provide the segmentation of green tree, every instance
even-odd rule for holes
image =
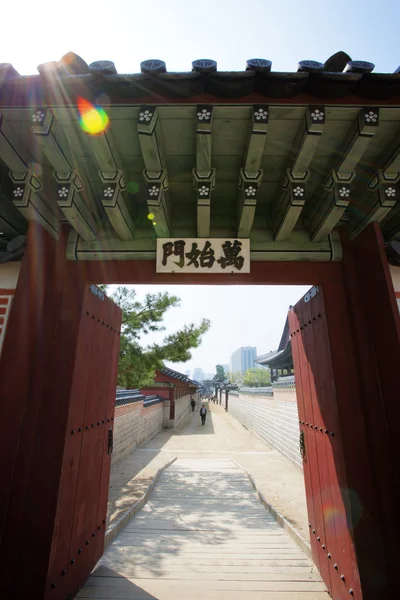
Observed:
[[[214,382],[217,383],[221,383],[225,382],[227,378],[223,367],[222,365],[216,365],[216,374],[213,379]]]
[[[238,385],[239,387],[243,385],[243,374],[239,371],[235,371],[237,372],[231,372],[228,374],[228,378],[230,382],[230,383]]]
[[[244,386],[249,387],[265,387],[270,385],[270,370],[266,368],[252,368],[247,370],[244,376],[243,381]]]
[[[139,302],[136,298],[136,292],[125,287],[118,287],[114,293],[108,295],[122,308],[122,322],[120,344],[120,352],[118,370],[118,385],[129,388],[138,388],[147,386],[153,382],[155,370],[162,368],[165,360],[173,362],[185,362],[191,359],[191,350],[199,346],[202,340],[202,336],[210,329],[210,320],[203,319],[199,325],[191,324],[185,325],[178,331],[166,336],[161,344],[144,345],[143,338],[147,333],[164,331],[163,319],[168,308],[180,306],[179,298],[166,292],[162,292],[155,294],[147,294],[143,302]]]

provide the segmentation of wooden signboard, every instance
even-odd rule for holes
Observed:
[[[156,258],[157,272],[162,273],[239,273],[250,273],[250,239],[234,239],[192,238],[180,239],[158,238],[157,243],[157,254]]]

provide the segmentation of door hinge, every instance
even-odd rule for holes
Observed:
[[[308,291],[304,297],[304,302],[307,303],[319,292],[319,286],[314,286]]]
[[[109,429],[108,434],[108,455],[111,455],[113,451],[113,429]]]
[[[304,459],[306,453],[305,446],[305,440],[304,431],[301,431],[299,440],[300,452],[303,459]]]
[[[100,300],[104,301],[105,297],[105,295],[96,285],[92,284],[91,284],[89,288],[92,294],[98,297],[99,297]]]

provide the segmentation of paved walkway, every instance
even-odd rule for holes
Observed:
[[[108,549],[85,586],[77,596],[82,599],[97,598],[113,600],[291,600],[330,600],[325,588],[312,564],[285,532],[261,505],[246,475],[229,457],[204,458],[180,458],[162,474],[145,507],[133,518]],[[205,445],[207,436],[205,432],[202,438]]]
[[[211,404],[205,427],[201,426],[199,412],[191,414],[189,420],[177,430],[162,430],[150,441],[112,466],[108,513],[108,522],[112,523],[141,497],[156,471],[173,457],[232,458],[250,472],[267,501],[272,507],[286,517],[307,541],[309,534],[303,474],[300,469],[248,431],[233,417],[218,405]]]

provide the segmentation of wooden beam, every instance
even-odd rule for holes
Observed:
[[[381,222],[396,205],[398,202],[398,192],[396,186],[400,178],[400,174],[398,171],[396,174],[383,170],[379,170],[374,178],[370,182],[368,188],[370,192],[371,199],[368,212],[361,218],[353,219],[348,226],[348,230],[350,239],[355,239],[372,221]]]
[[[324,130],[325,122],[325,106],[311,106],[306,108],[304,122],[302,125],[303,132],[296,156],[293,162],[292,168],[288,170],[283,185],[283,190],[274,212],[272,220],[273,224],[272,226],[276,241],[283,241],[289,237],[297,222],[303,209],[306,198],[306,184],[309,174],[308,170]]]
[[[93,152],[99,167],[99,174],[103,187],[103,192],[101,198],[101,202],[112,226],[121,239],[132,239],[134,228],[134,224],[121,193],[126,189],[122,163],[112,137],[112,123],[109,128],[104,132],[97,135],[87,135],[88,142]],[[79,146],[79,139],[72,130],[68,136],[69,141],[72,153],[79,155],[80,151]]]
[[[238,273],[227,277],[223,274],[205,273],[184,274],[180,273],[156,273],[155,254],[151,260],[108,260],[102,262],[94,260],[87,260],[84,266],[87,282],[124,285],[133,283],[166,285],[179,283],[194,285],[241,285],[245,284],[252,285],[260,284],[269,285],[310,285],[310,281],[318,281],[320,285],[332,285],[332,282],[339,281],[342,276],[342,265],[338,262],[303,261],[297,262],[269,261],[263,260],[251,262],[251,273]]]
[[[253,224],[256,207],[259,188],[262,181],[263,173],[261,166],[263,156],[265,148],[269,115],[269,105],[252,105],[251,120],[251,124],[246,153],[244,161],[244,167],[241,169],[240,176],[238,206],[239,226],[238,224],[238,237],[249,237]]]
[[[15,178],[12,173],[10,176],[13,182],[12,195],[13,204],[22,214],[28,221],[36,221],[46,229],[54,238],[58,239],[61,229],[61,225],[57,215],[48,206],[43,200],[40,195],[41,185],[37,177],[28,171],[23,178]]]
[[[55,170],[53,174],[57,184],[56,191],[56,199],[58,205],[70,223],[83,239],[95,239],[96,235],[96,226],[94,220],[80,194],[83,189],[83,184],[77,173],[73,169],[64,152],[57,140],[56,123],[56,118],[50,109],[41,107],[35,111],[32,128],[34,135],[47,159],[53,166]]]
[[[6,190],[0,189],[0,231],[3,234],[0,239],[4,244],[10,239],[19,235],[26,234],[28,224],[21,212],[14,207],[13,203],[9,201]]]
[[[14,205],[26,219],[38,221],[53,237],[58,238],[60,230],[60,225],[58,217],[55,211],[50,208],[51,205],[45,202],[43,195],[42,186],[38,176],[30,171],[28,166],[29,158],[24,156],[24,150],[18,147],[19,141],[12,130],[5,121],[0,113],[0,157],[10,170],[10,177],[13,183],[12,194],[11,199]]]
[[[310,106],[306,108],[305,119],[303,125],[303,132],[301,141],[291,169],[292,174],[295,179],[300,179],[305,177],[318,145],[325,128],[325,106]]]
[[[147,183],[147,201],[149,213],[154,215],[153,224],[154,229],[158,237],[168,237],[170,233],[169,200],[168,195],[168,176],[166,168],[166,162],[162,140],[162,134],[159,119],[159,112],[157,107],[153,106],[142,105],[139,110],[137,120],[137,129],[143,158],[145,166],[144,171],[144,177]]]
[[[196,172],[200,178],[207,178],[209,175],[212,168],[211,162],[212,144],[213,105],[197,105],[196,112],[196,134]]]
[[[210,219],[211,197],[212,191],[215,187],[215,169],[213,169],[208,173],[208,177],[204,178],[200,178],[195,170],[193,172],[194,186],[196,191],[197,203],[197,237],[210,237]]]
[[[259,173],[265,148],[266,139],[269,116],[269,105],[252,105],[251,122],[251,127],[249,135],[244,167],[244,171],[249,178],[253,179]]]
[[[156,233],[157,237],[169,237],[171,229],[170,226],[170,219],[167,200],[165,195],[166,193],[163,186],[163,181],[161,177],[155,181],[147,184],[147,203],[150,217],[152,214],[152,221],[154,230]],[[164,175],[166,176],[166,174],[163,170]]]
[[[306,195],[306,189],[305,182],[294,180],[290,171],[288,172],[283,185],[283,190],[275,211],[273,223],[274,239],[278,242],[288,239],[294,228],[303,209]]]
[[[325,194],[321,200],[316,202],[313,210],[307,220],[307,226],[313,241],[318,241],[330,233],[340,220],[350,201],[351,195],[350,185],[355,177],[355,169],[362,158],[379,126],[379,108],[364,107],[359,111],[356,122],[353,127],[350,135],[346,150],[337,165],[336,169],[332,171],[324,187]]]
[[[383,171],[387,180],[393,179],[397,178],[400,172],[400,144],[395,151],[388,160],[383,168]]]
[[[337,178],[336,173],[332,173],[330,181],[326,184],[325,191],[315,211],[313,219],[308,221],[308,225],[312,241],[319,241],[323,239],[333,231],[349,204],[351,200],[351,186],[347,183],[342,183]]]
[[[27,163],[28,162],[27,158],[22,158],[21,154],[22,149],[18,148],[18,142],[13,131],[5,120],[2,114],[0,114],[0,158],[8,167],[15,176],[23,178],[29,170]]]
[[[352,240],[370,223],[374,221],[381,222],[398,203],[399,194],[396,186],[400,178],[400,147],[399,145],[387,161],[382,169],[378,170],[376,174],[371,180],[368,185],[368,190],[373,193],[368,212],[362,219],[354,219],[349,226],[349,235]]]
[[[198,237],[208,237],[210,234],[210,215],[211,193],[215,186],[215,169],[212,169],[212,130],[213,108],[211,105],[197,105],[196,112],[196,169],[193,170],[193,178],[197,199],[197,233]]]
[[[131,217],[124,200],[123,201],[122,193],[126,188],[125,180],[122,170],[118,169],[111,177],[110,173],[105,174],[100,171],[100,176],[103,186],[102,203],[109,219],[114,229],[122,240],[129,240],[133,238],[134,225]]]
[[[253,230],[250,235],[251,257],[251,262],[266,261],[277,261],[281,262],[294,261],[304,264],[304,261],[327,262],[340,261],[342,256],[340,239],[336,231],[319,242],[312,242],[307,231],[294,231],[288,240],[281,242],[275,242],[271,231],[261,231]],[[140,239],[127,240],[125,241],[115,236],[111,237],[105,233],[99,233],[95,241],[85,241],[74,231],[70,231],[67,249],[67,256],[69,260],[103,261],[149,261],[155,264],[156,252],[156,239],[150,233]]]
[[[149,178],[153,179],[158,178],[166,164],[162,143],[162,136],[159,121],[159,112],[157,107],[144,105],[140,107],[137,120],[137,128],[141,149],[146,171]]]
[[[32,130],[36,140],[50,163],[54,168],[58,172],[66,177],[68,177],[72,169],[70,164],[65,154],[59,144],[54,134],[55,128],[55,117],[50,109],[43,107],[36,107],[32,117]]]
[[[379,127],[379,108],[365,107],[359,111],[356,123],[355,123],[346,149],[336,168],[339,178],[343,180],[350,179],[354,170],[362,158],[377,131]]]
[[[54,175],[57,183],[57,201],[58,205],[72,226],[83,239],[88,240],[92,240],[96,239],[97,228],[93,218],[89,211],[87,206],[84,202],[80,193],[83,189],[83,184],[79,177],[74,170],[70,174],[67,178],[61,178],[56,171]]]

